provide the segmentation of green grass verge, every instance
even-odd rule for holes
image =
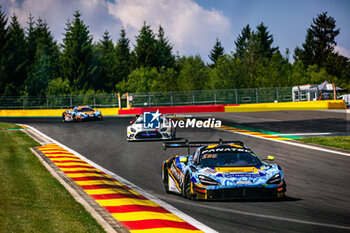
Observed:
[[[70,194],[49,172],[28,148],[40,145],[23,132],[2,130],[0,133],[0,192],[0,232],[105,232],[92,216],[85,210],[83,206],[76,202]],[[0,129],[17,128],[15,124],[0,123]]]
[[[0,130],[5,130],[15,128],[20,128],[19,126],[11,123],[0,122]]]
[[[333,137],[315,137],[299,139],[297,140],[305,142],[316,144],[338,148],[350,150],[350,136],[335,136]]]

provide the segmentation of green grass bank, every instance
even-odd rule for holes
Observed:
[[[23,132],[14,129],[19,128],[16,124],[0,123],[0,169],[1,173],[0,178],[0,232],[70,232],[105,232],[104,230],[89,213],[85,210],[83,206],[76,202],[70,194],[49,172],[29,149],[31,147],[39,146],[39,144]]]

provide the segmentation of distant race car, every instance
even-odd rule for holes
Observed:
[[[62,116],[63,122],[75,121],[92,120],[101,120],[104,118],[103,117],[100,111],[96,111],[92,108],[88,106],[76,106],[78,107],[74,107],[73,110],[68,110],[62,113]]]
[[[162,179],[167,193],[173,192],[181,195],[189,199],[205,199],[214,200],[244,198],[279,198],[284,197],[286,190],[286,184],[281,166],[274,164],[264,163],[253,151],[243,145],[243,142],[237,141],[224,141],[220,140],[216,142],[167,142],[163,143],[163,148],[175,148],[188,147],[189,155],[182,156],[176,155],[163,162]],[[198,147],[194,153],[190,155],[190,147]],[[274,160],[273,156],[269,156],[268,160]]]
[[[171,119],[168,118],[164,115],[162,115],[160,119],[161,121],[161,127],[158,129],[149,129],[144,127],[143,115],[141,115],[137,117],[136,121],[130,121],[131,125],[127,127],[127,140],[129,141],[146,140],[162,140],[175,139],[176,135],[176,130],[171,123]]]

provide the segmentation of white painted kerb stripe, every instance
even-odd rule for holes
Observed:
[[[218,233],[214,230],[184,213],[174,207],[163,201],[153,196],[137,186],[121,177],[110,171],[93,162],[77,152],[55,140],[33,127],[23,124],[18,124],[29,128],[37,133],[41,136],[67,150],[86,162],[98,169],[104,172],[123,183],[147,198],[158,204],[164,208],[182,219],[188,223],[202,231],[210,233]]]
[[[297,136],[312,135],[329,135],[333,133],[295,133],[293,134],[272,134],[275,136]]]

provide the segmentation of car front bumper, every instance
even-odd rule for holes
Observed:
[[[271,188],[265,187],[249,187],[229,188],[211,189],[207,189],[197,186],[194,183],[192,186],[192,191],[193,197],[197,199],[218,200],[241,199],[252,199],[275,198],[281,198],[285,196],[286,188],[285,182],[284,184],[278,187]]]
[[[166,133],[168,132],[150,131],[142,131],[138,132],[134,132],[136,133],[131,132],[127,134],[127,140],[131,141],[144,140],[166,140],[173,139],[172,134]]]
[[[93,116],[79,116],[78,115],[77,120],[82,121],[97,120],[102,120],[103,118],[103,116],[101,115],[95,116],[95,115]]]

